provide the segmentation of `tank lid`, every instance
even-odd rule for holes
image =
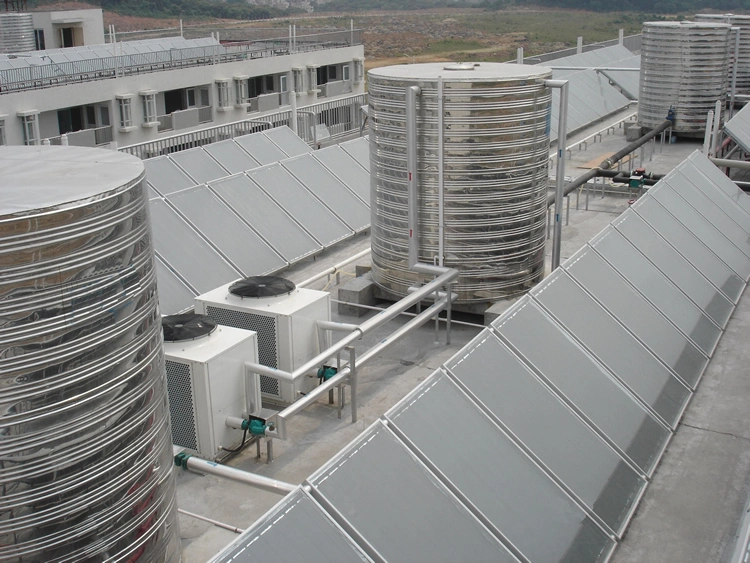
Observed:
[[[454,71],[457,70],[474,70],[475,67],[475,63],[450,63],[442,67],[446,70]]]
[[[425,80],[436,80],[439,76],[451,81],[484,82],[493,82],[508,80],[543,79],[549,78],[552,72],[549,67],[537,65],[522,65],[503,63],[427,63],[394,65],[372,69],[367,73],[373,77],[385,79]]]
[[[68,146],[5,146],[0,152],[0,217],[37,210],[69,206],[95,196],[128,188],[141,179],[144,173],[144,165],[141,160],[133,156],[113,150]]]

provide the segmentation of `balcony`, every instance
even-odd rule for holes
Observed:
[[[249,98],[247,101],[249,104],[247,108],[248,113],[257,112],[264,112],[271,111],[290,104],[289,99],[289,92],[271,92],[273,93],[263,94],[253,98]]]
[[[338,81],[333,81],[323,84],[318,85],[319,92],[317,98],[328,97],[326,98],[333,97],[352,92],[352,84],[350,80],[342,80]]]
[[[204,123],[208,123],[213,121],[213,106],[201,106],[183,110],[179,110],[169,114],[157,116],[159,132],[184,129],[197,126]]]
[[[67,144],[72,146],[95,147],[109,144],[113,139],[112,126],[102,126],[104,127],[92,128],[66,133],[67,140]],[[62,141],[63,135],[48,138],[51,145],[61,145]]]

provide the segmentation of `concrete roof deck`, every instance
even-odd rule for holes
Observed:
[[[750,435],[747,431],[745,401],[750,383],[743,369],[750,354],[740,341],[750,320],[750,303],[743,299],[734,313],[712,361],[630,525],[612,561],[729,561],[750,487]],[[477,334],[481,328],[454,324],[451,346],[435,342],[434,325],[429,323],[360,369],[359,422],[351,425],[347,409],[338,420],[336,408],[321,401],[291,421],[289,441],[274,441],[275,461],[269,465],[255,458],[255,447],[250,447],[228,462],[232,466],[293,483],[301,483]],[[179,507],[244,529],[280,500],[279,496],[218,478],[179,471],[177,475]],[[576,210],[576,194],[570,194],[570,223],[563,227],[562,259],[569,257],[628,207],[628,197],[589,192],[588,211],[584,210],[586,189],[577,194],[580,208]],[[180,516],[184,562],[206,561],[237,536],[231,532],[185,516]],[[368,237],[360,235],[347,244],[295,266],[283,275],[298,282],[369,246]],[[576,177],[585,171],[578,167],[590,161],[598,162],[625,145],[623,130],[616,127],[615,133],[581,151],[574,149],[566,165],[566,176]],[[664,175],[697,148],[700,143],[678,139],[677,143],[660,147],[657,140],[651,161],[646,150],[645,168]],[[392,331],[403,317],[362,342],[362,351]],[[310,287],[335,291],[335,281],[323,279]],[[606,126],[606,121],[578,134],[572,142]],[[334,306],[334,318],[347,322],[361,322],[351,317],[337,317]],[[459,318],[477,323],[478,318]],[[353,264],[345,270],[353,272]]]

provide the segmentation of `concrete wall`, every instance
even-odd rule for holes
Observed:
[[[17,116],[17,112],[27,110],[38,110],[42,112],[54,112],[58,109],[89,104],[111,103],[110,117],[114,127],[113,138],[119,147],[148,141],[175,134],[174,130],[159,134],[156,127],[140,127],[144,120],[142,104],[137,92],[147,90],[164,91],[211,84],[210,98],[213,105],[217,103],[218,93],[215,81],[241,75],[258,76],[272,74],[289,73],[288,84],[292,86],[291,67],[312,64],[343,64],[363,55],[365,49],[361,46],[348,47],[213,65],[209,65],[86,82],[24,92],[0,94],[0,115],[6,114],[6,144],[23,144],[21,120]],[[178,131],[184,133],[197,129],[258,117],[258,114],[248,114],[245,108],[230,108],[225,111],[214,112],[214,121],[189,129]],[[119,115],[116,95],[132,94],[133,129],[126,132],[118,131]],[[54,126],[47,116],[40,116],[40,130],[42,138],[58,135],[56,120]],[[315,103],[318,95],[305,92],[297,97],[298,106]],[[352,94],[364,93],[364,82],[352,86]],[[164,113],[163,96],[157,96],[157,109],[160,114]]]
[[[104,43],[104,34],[103,13],[101,9],[84,9],[80,10],[72,10],[41,12],[32,12],[33,20],[35,29],[40,29],[44,31],[46,49],[62,48],[60,29],[69,27],[74,28],[74,34],[77,43],[84,45],[95,45]]]

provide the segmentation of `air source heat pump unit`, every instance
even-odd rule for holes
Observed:
[[[225,423],[227,416],[243,417],[260,406],[247,405],[244,363],[257,361],[257,335],[251,331],[219,326],[209,318],[198,315],[187,314],[169,316],[162,319],[165,340],[164,347],[173,444],[195,452],[202,457],[212,459],[222,454],[222,447],[233,448],[241,443],[242,431],[230,428]]]
[[[290,372],[306,363],[320,352],[317,325],[317,320],[330,320],[330,295],[325,292],[296,287],[290,280],[272,276],[257,276],[229,284],[197,297],[195,301],[195,313],[209,316],[221,325],[256,331],[258,335],[259,364]],[[263,400],[286,403],[292,403],[303,393],[309,392],[318,382],[314,377],[302,377],[296,386],[289,382],[262,375],[260,381]]]

